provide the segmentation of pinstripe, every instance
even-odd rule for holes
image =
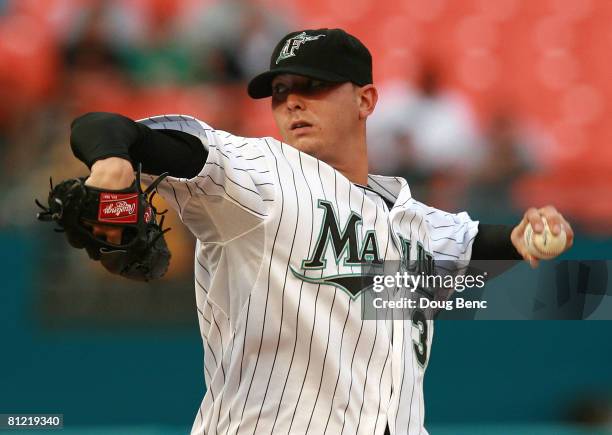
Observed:
[[[300,295],[296,315],[296,328],[294,341],[294,345],[287,373],[279,401],[271,432],[273,432],[275,427],[287,383],[292,369],[297,343],[298,334],[300,305],[301,303],[303,286],[304,282],[300,283]],[[310,206],[311,214],[310,216],[311,230],[310,234],[312,235],[314,230],[314,212],[313,207],[312,192],[305,175],[303,171],[301,153],[298,153],[298,156],[300,164],[300,170],[306,186],[309,192],[311,200],[310,201]],[[317,300],[320,287],[319,284],[317,291],[317,298],[315,298],[315,313],[313,321],[313,325],[316,318],[316,300]],[[309,237],[308,252],[310,252],[312,237]],[[296,189],[296,201],[299,204],[297,188]],[[293,174],[294,186],[296,185],[295,180],[295,174]],[[298,220],[300,215],[298,207]],[[309,362],[310,360],[310,352],[309,354]],[[298,225],[296,224],[296,230]],[[314,328],[312,330],[314,333]],[[312,334],[311,339],[312,341]]]
[[[234,180],[226,174],[225,173],[225,178],[237,186],[249,192],[251,192],[259,196],[260,197],[262,196],[260,192],[257,191],[243,185]],[[214,184],[221,186],[209,175],[203,176],[198,175],[196,178],[201,178],[205,179],[206,178],[210,178]],[[268,183],[266,184],[270,184],[272,183]]]
[[[350,213],[352,212],[351,201],[351,195],[352,183],[347,183],[349,189],[347,197],[348,197],[348,212]],[[336,197],[336,208],[338,211],[339,218],[340,216],[340,208],[338,207],[337,196]],[[351,273],[354,273],[354,267],[355,266],[351,265]],[[359,237],[361,240],[362,236],[360,233]]]
[[[208,294],[208,293],[205,287],[198,281],[197,277],[196,276],[195,281],[197,284],[202,290],[207,296]]]
[[[413,201],[413,198],[410,197],[408,198],[404,201],[403,202],[398,204],[397,206],[399,207],[403,207],[410,202]]]
[[[349,298],[347,314],[345,320],[341,337],[341,343],[340,348],[339,357],[340,363],[342,359],[342,345],[344,342],[343,338],[344,338],[345,329],[349,318],[351,309],[353,305]],[[340,370],[338,370],[338,375],[336,381],[332,398],[330,410],[325,427],[324,433],[326,434],[331,415],[333,408],[333,404],[335,400],[335,397],[340,377]],[[341,364],[338,365],[341,367]]]
[[[336,207],[336,211],[338,215],[338,219],[342,219],[340,207],[338,205],[337,184],[337,171],[333,170],[334,180],[334,198]],[[340,264],[338,263],[336,264],[337,268],[337,272],[339,275],[340,271]],[[349,210],[350,208],[350,184],[349,187],[349,196],[348,194],[349,202]]]
[[[166,183],[169,184],[172,189],[174,196],[174,198],[177,204],[179,211],[179,215],[182,215],[182,210],[180,202],[178,200],[174,186],[171,183],[170,184],[166,178]]]
[[[349,394],[346,406],[344,410],[343,417],[343,421],[341,433],[343,434],[346,421],[346,412],[350,404],[351,395],[350,393],[352,388],[353,382],[353,376],[351,376],[349,387]],[[353,370],[353,366],[355,357],[363,329],[364,321],[362,320],[358,336],[353,353],[351,360],[351,373]]]
[[[226,149],[226,150],[223,151],[217,147],[217,152],[222,156],[229,160],[231,160],[231,158],[225,153],[228,152],[231,154],[231,151]]]
[[[293,413],[289,429],[290,432],[302,393],[310,364],[312,352],[312,344],[314,333],[314,321],[311,336],[309,350],[309,356],[307,368]],[[329,313],[327,337],[325,350],[323,358],[324,363],[327,359],[327,355],[329,347],[329,342],[331,331],[331,319],[336,296],[337,294],[337,290],[334,286],[334,293]],[[323,364],[322,372],[320,377],[320,381],[317,390],[317,395],[315,399],[306,430],[306,434],[308,432],[320,393],[325,369],[325,364]],[[317,159],[317,173],[321,187],[321,191],[325,200],[327,200],[327,197],[325,193],[323,182],[320,171],[320,161]],[[321,271],[321,276],[323,276],[323,271]],[[318,297],[318,291],[317,293],[317,299]]]
[[[382,401],[382,379],[389,360],[389,356],[391,351],[391,346],[387,346],[387,354],[383,363],[379,381],[378,386],[379,384],[378,410],[379,409]],[[389,241],[392,240],[392,234],[389,232],[387,232],[387,240],[385,249],[385,253],[383,258],[387,258],[387,256],[389,245]],[[386,204],[383,198],[379,196],[379,197],[383,210]],[[385,310],[385,322],[389,321],[388,320],[389,310]],[[377,415],[374,427],[376,428],[378,420],[380,413],[377,413]],[[392,338],[391,343],[392,345]],[[364,390],[365,392],[365,385]]]
[[[211,273],[210,272],[200,260],[200,259],[196,252],[196,260],[199,266],[205,271],[206,271],[209,276],[210,277],[211,277]]]
[[[359,418],[357,423],[356,432],[358,432],[361,421],[362,415],[363,406],[365,402],[365,395],[370,364],[375,349],[378,336],[378,309],[376,311],[375,334],[367,364],[366,366],[365,379],[363,387],[362,398],[361,406],[359,412]],[[378,207],[375,207],[375,215],[373,227],[376,229],[376,227],[378,216]],[[381,258],[386,258],[386,250],[385,253]]]
[[[364,323],[362,319],[360,329],[351,360],[351,374],[353,371],[353,366],[358,347],[362,332]],[[343,415],[343,421],[341,433],[343,433],[346,421],[346,413],[348,408],[350,404],[351,395],[350,393],[352,388],[353,382],[353,378],[351,375],[351,380],[349,386],[349,393],[347,403]],[[366,195],[364,193],[362,196],[362,201],[360,211],[360,215],[363,216],[363,207]],[[349,183],[349,205],[350,203],[350,191],[352,184]],[[360,239],[363,239],[363,230],[360,235]],[[350,205],[349,208],[350,211]],[[375,229],[375,223],[374,226]]]
[[[229,432],[229,428],[231,427],[231,403],[227,411],[228,419],[226,434]],[[232,335],[232,348],[231,348],[229,361],[231,362],[233,359],[234,345],[235,344],[236,332]],[[220,408],[221,410],[221,405]]]
[[[212,322],[216,328],[219,335],[220,347],[220,356],[222,357],[224,351],[223,344],[223,339],[222,334],[214,315],[214,311],[213,307],[207,299],[207,303],[211,309]],[[219,365],[221,369],[224,380],[225,382],[225,371],[224,371],[222,363]]]
[[[456,225],[454,224],[451,224],[447,225],[438,225],[440,226],[431,225],[432,228],[437,229],[441,228],[456,227]]]
[[[342,352],[344,341],[344,336],[347,324],[352,306],[351,300],[348,298],[348,306],[347,315],[344,321],[341,337],[340,343],[339,358],[340,363],[339,364],[340,369],[339,369],[332,397],[330,410],[325,427],[324,433],[326,433],[331,416],[336,395],[338,385],[340,377],[342,365],[341,363],[342,359]],[[334,175],[334,189],[336,205],[336,209],[339,210],[337,199],[337,176],[336,178],[337,171],[333,171]],[[349,185],[349,200],[350,198],[350,183]],[[337,266],[338,268],[338,273],[340,272],[338,262]],[[338,213],[339,217],[340,219],[340,213]]]
[[[197,310],[201,316],[203,320],[209,324],[210,326],[211,324],[211,323],[208,319],[207,320],[205,316],[204,318],[204,315],[202,311],[199,307],[196,307]]]
[[[439,251],[435,250],[433,250],[433,253],[450,257],[457,259],[461,258],[457,255],[455,255]]]
[[[263,333],[265,329],[265,322],[268,305],[268,300],[270,292],[270,281],[268,281],[264,312],[263,316],[264,320],[261,329],[260,341],[254,368],[246,395],[244,399],[244,403],[241,416],[241,422],[243,417],[245,408],[255,375],[259,361],[259,357],[261,354],[261,348],[263,340]],[[282,187],[282,183],[279,183],[281,194],[281,205],[280,216],[273,243],[268,268],[268,274],[269,276],[272,266],[272,260],[274,257],[274,252],[278,236],[283,219],[282,220],[284,209],[284,192]],[[275,160],[279,180],[280,178],[280,173],[278,167],[278,161],[268,142],[265,139],[266,144],[270,150]],[[240,429],[240,424],[239,424],[236,432],[238,433]]]
[[[334,289],[334,293],[329,313],[328,332],[327,336],[326,349],[323,357],[323,361],[326,361],[328,351],[329,347],[329,342],[331,330],[331,319],[334,305],[337,294],[337,290]],[[323,367],[323,371],[321,375],[319,385],[317,389],[316,388],[317,394],[313,407],[313,412],[310,413],[310,418],[306,429],[306,433],[308,433],[308,430],[312,421],[312,417],[314,416],[314,411],[316,408],[316,404],[320,394],[322,382],[324,377],[323,377],[326,365],[324,363]]]
[[[244,336],[242,352],[241,367],[240,371],[239,386],[242,382],[242,379],[244,355],[246,338],[246,334],[244,334]],[[246,322],[244,323],[248,324],[248,320],[250,307],[251,298],[250,296],[247,302],[247,307]]]
[[[414,396],[416,380],[416,376],[414,372],[415,368],[413,359],[411,359],[412,377],[413,381],[412,382],[412,388],[411,395],[410,404],[408,408],[409,416],[408,424],[406,432],[408,434],[410,434],[411,421],[412,413],[412,408]],[[404,327],[404,335],[403,346],[407,335]],[[411,322],[408,328],[412,328]],[[404,355],[404,360],[408,358]],[[401,394],[400,396],[400,405],[401,403]],[[416,423],[420,425],[420,418],[418,423]],[[412,348],[412,345],[409,346]],[[403,386],[403,380],[402,383]],[[411,339],[411,334],[410,337]]]
[[[215,398],[213,389],[211,383],[212,385],[212,377],[206,365],[205,364],[204,370],[205,368],[205,372],[208,376],[208,379],[210,379],[210,383],[208,385],[207,391],[210,391],[211,396],[214,403]]]
[[[389,360],[389,356],[391,352],[391,346],[387,346],[387,352],[383,366],[380,374],[379,385],[379,399],[378,408],[380,411],[380,407],[382,400],[382,389],[380,386],[382,383],[383,376]],[[374,426],[375,429],[377,426],[378,420],[380,416],[380,412],[378,412],[377,415]],[[390,310],[386,310],[387,312],[387,317],[388,315],[388,311]],[[385,409],[385,413],[386,415],[386,411]]]
[[[242,203],[237,200],[226,191],[223,185],[216,183],[211,177],[207,177],[210,178],[213,183],[218,186],[221,187],[227,196],[229,198],[235,203],[241,207],[257,215],[262,217],[266,217],[268,215],[267,214],[260,212],[257,211],[249,207]],[[203,193],[208,196],[208,195],[197,183],[194,183],[199,190]]]
[[[401,353],[403,357],[403,364],[402,375],[400,383],[400,390],[398,400],[398,404],[402,405],[401,404],[402,393],[404,384],[405,368],[406,361],[407,357],[404,350],[405,348],[405,336],[406,334],[404,329],[402,340],[402,351]],[[412,224],[417,215],[414,214],[409,224],[409,233],[410,235],[409,239],[413,241],[413,235]],[[397,428],[397,421],[400,413],[396,413],[395,425]],[[401,224],[406,216],[404,213],[400,222],[399,228],[401,228]],[[408,425],[410,426],[410,422],[411,414],[409,414],[409,421]],[[413,384],[413,390],[411,394],[414,392],[414,381]],[[411,254],[412,253],[408,253],[409,259]],[[411,406],[407,409],[411,410]]]
[[[247,300],[247,310],[245,323],[245,327],[243,335],[243,340],[241,357],[240,366],[239,376],[238,389],[239,389],[242,382],[243,366],[245,350],[247,332],[246,325],[248,325],[249,314],[250,308],[251,296],[249,296]],[[228,426],[226,431],[226,435],[228,434],[231,426],[231,413],[232,407],[230,406],[228,413]]]
[[[225,170],[225,166],[213,161],[207,161],[206,163],[205,161],[205,166],[208,165],[213,165],[218,167],[222,169],[223,170]],[[230,166],[232,170],[245,171],[245,172],[250,170],[255,171],[255,169],[253,168],[240,168],[232,166]]]
[[[212,306],[208,300],[206,301],[211,309],[211,314],[213,323],[217,330],[219,335],[220,348],[220,360],[218,366],[221,370],[223,378],[223,385],[225,385],[226,377],[225,370],[223,366],[223,357],[224,351],[222,334],[214,315],[214,311]],[[218,410],[219,410],[217,418],[217,425],[219,420],[221,402],[219,405]],[[222,388],[220,392],[220,400],[222,401],[224,388]]]
[[[209,341],[207,340],[205,340],[205,343],[208,348],[210,351],[211,356],[212,356],[215,363],[215,367],[219,366],[218,365],[218,361],[216,357],[216,355],[214,351],[210,345]]]
[[[219,425],[219,422],[221,417],[221,413],[223,405],[223,400],[225,396],[226,389],[225,376],[225,372],[223,368],[223,363],[226,357],[222,356],[221,361],[221,367],[223,371],[224,375],[224,387],[221,391],[221,394],[219,398],[219,403],[217,417],[217,429]],[[233,353],[235,337],[234,333],[231,338],[232,344],[231,350],[230,352],[230,356],[228,360],[228,364],[231,362]],[[223,347],[221,340],[221,345],[223,349]],[[225,355],[225,352],[222,354]],[[214,432],[217,433],[217,430]],[[225,329],[228,330],[228,328]],[[228,346],[229,348],[229,343]]]
[[[299,200],[298,193],[295,181],[295,174],[292,167],[290,167],[292,173],[293,185],[295,191],[296,205],[297,209],[295,227],[288,259],[285,268],[285,275],[282,290],[281,301],[281,311],[279,328],[276,345],[275,353],[266,387],[255,426],[253,429],[254,434],[260,419],[263,404],[267,395],[270,383],[278,355],[278,351],[282,329],[284,316],[284,308],[285,294],[287,283],[287,279],[289,272],[289,265],[292,255],[295,242],[300,214]],[[299,301],[301,302],[303,282],[300,284]],[[283,144],[281,142],[281,152],[286,159]],[[294,343],[294,352],[297,342],[297,327],[296,329],[296,340]],[[299,311],[299,302],[298,303],[298,313]]]
[[[408,434],[410,433],[410,429],[414,397],[416,380],[417,378],[415,374],[414,356],[411,353],[411,366],[413,375],[412,376],[413,381],[412,384],[412,390],[410,398],[409,415],[409,419],[407,433]],[[413,348],[412,341],[412,321],[408,325],[409,334],[406,333],[406,328],[404,325],[404,340],[406,335],[408,335],[411,340],[410,346],[411,350]],[[420,232],[423,221],[423,217],[421,217],[421,221],[417,230],[417,236],[420,240]],[[407,358],[404,354],[404,363]],[[410,232],[412,237],[412,226]],[[401,391],[400,393],[400,404],[401,402]],[[421,420],[419,416],[419,425]],[[402,384],[403,386],[403,379]],[[403,324],[406,325],[406,323]],[[404,370],[405,373],[405,367]]]

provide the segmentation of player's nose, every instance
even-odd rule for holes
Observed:
[[[290,111],[297,110],[303,110],[305,106],[303,100],[299,94],[295,92],[289,92],[286,99],[286,102],[285,102],[287,106]]]

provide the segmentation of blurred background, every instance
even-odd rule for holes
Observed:
[[[341,27],[356,35],[372,50],[375,82],[380,92],[379,104],[368,125],[371,172],[405,176],[418,200],[449,211],[468,210],[473,218],[490,223],[516,223],[526,206],[554,203],[573,224],[578,237],[569,258],[610,259],[612,252],[612,124],[604,119],[612,105],[612,0],[293,0],[0,0],[0,225],[2,288],[0,307],[0,413],[63,412],[68,433],[185,433],[190,427],[205,388],[193,289],[193,239],[171,215],[173,231],[168,234],[174,260],[167,278],[151,284],[136,284],[112,277],[35,219],[34,198],[46,199],[50,174],[56,180],[87,174],[86,168],[70,154],[69,137],[71,119],[87,111],[118,112],[136,119],[157,114],[180,113],[196,116],[218,129],[245,136],[277,135],[267,102],[247,99],[245,84],[252,75],[266,69],[272,48],[285,33],[300,28]],[[472,322],[438,322],[426,381],[427,421],[431,434],[612,433],[612,322]]]

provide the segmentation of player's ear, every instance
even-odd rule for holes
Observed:
[[[377,102],[378,98],[378,93],[376,88],[371,84],[370,84],[357,88],[358,101],[359,107],[359,119],[365,119],[373,112]]]

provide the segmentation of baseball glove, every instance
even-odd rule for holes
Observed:
[[[65,233],[70,245],[78,249],[85,249],[91,259],[101,262],[105,268],[111,272],[131,279],[143,281],[160,278],[166,273],[171,255],[163,236],[171,228],[163,229],[164,212],[158,213],[152,203],[156,187],[168,174],[162,174],[143,192],[140,183],[140,166],[134,184],[127,189],[117,190],[100,189],[85,185],[85,177],[65,180],[54,187],[52,181],[47,206],[42,205],[37,199],[35,203],[44,210],[36,215],[39,220],[55,222],[60,226],[56,231]],[[92,225],[114,226],[122,228],[122,237],[121,244],[114,244],[95,236],[92,231]],[[158,225],[156,217],[158,214],[162,215]]]

